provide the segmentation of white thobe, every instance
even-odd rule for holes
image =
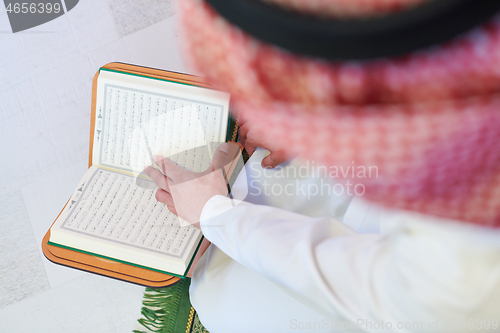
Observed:
[[[320,177],[283,177],[283,171],[258,169],[265,151],[257,150],[246,165],[246,177],[239,177],[232,193],[246,195],[246,203],[221,196],[212,197],[203,208],[201,228],[205,236],[212,244],[195,269],[190,290],[191,301],[204,325],[211,333],[341,332],[369,331],[376,332],[440,332],[486,330],[498,332],[500,316],[500,231],[473,225],[405,211],[386,210],[355,197],[352,203],[350,197],[325,191],[311,196],[297,189],[303,184],[323,184]],[[288,194],[278,193],[290,183]],[[240,188],[248,186],[248,193]],[[285,168],[298,167],[292,164]]]

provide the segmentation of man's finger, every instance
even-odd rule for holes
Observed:
[[[249,155],[250,156],[251,156],[259,145],[252,140],[251,139],[247,139],[244,145],[244,147]],[[264,146],[263,148],[265,148]]]
[[[266,157],[262,160],[261,166],[264,168],[274,168],[280,164],[286,161],[286,157],[283,151],[273,151]]]
[[[173,200],[171,194],[161,189],[158,189],[155,195],[155,198],[160,202],[165,204],[171,212],[177,215],[177,214]]]
[[[168,178],[163,175],[160,171],[150,166],[148,166],[144,171],[153,181],[159,188],[165,191],[170,192],[170,190],[168,184]]]
[[[239,131],[239,137],[240,143],[244,146],[247,139],[248,133],[248,132],[250,128],[247,124],[240,124]]]
[[[166,158],[162,156],[158,155],[154,155],[153,160],[154,158],[154,161],[163,171],[170,179],[175,180],[177,175],[184,170],[180,167]]]
[[[212,167],[212,171],[214,171],[224,167],[227,164],[230,150],[230,144],[228,143],[222,143],[216,150],[212,159],[211,165]]]

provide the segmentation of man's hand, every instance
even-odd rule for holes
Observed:
[[[288,158],[284,150],[274,150],[270,148],[271,145],[264,141],[261,136],[256,133],[256,129],[254,125],[249,121],[242,120],[240,124],[239,133],[240,142],[245,148],[249,155],[251,156],[257,147],[261,147],[266,149],[270,151],[270,154],[262,160],[261,166],[264,168],[274,168],[280,164],[286,161]]]
[[[203,208],[210,198],[216,195],[227,195],[228,191],[227,184],[222,171],[224,167],[228,162],[230,147],[230,143],[223,143],[217,149],[214,154],[211,165],[206,171],[200,173],[192,172],[181,167],[161,156],[155,156],[155,163],[162,168],[166,176],[152,167],[147,167],[144,171],[155,183],[159,188],[156,193],[156,199],[161,202],[167,205],[169,210],[191,224],[196,225],[200,220],[201,213]]]

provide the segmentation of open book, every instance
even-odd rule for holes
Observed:
[[[229,116],[229,94],[205,88],[102,68],[97,79],[96,116],[91,157],[92,165],[83,177],[68,203],[51,228],[48,244],[135,266],[182,277],[186,275],[203,237],[199,230],[191,226],[182,226],[181,220],[155,199],[156,185],[142,172],[144,168],[152,164],[151,155],[161,155],[190,170],[197,172],[205,171],[210,165],[214,151],[220,143],[226,141]]]

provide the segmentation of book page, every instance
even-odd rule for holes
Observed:
[[[81,181],[67,206],[51,230],[51,242],[89,252],[149,267],[172,272],[171,266],[163,266],[168,260],[181,262],[185,266],[191,257],[201,237],[201,231],[191,226],[181,227],[176,215],[170,212],[166,206],[155,199],[156,185],[148,179],[137,179],[133,176],[92,166]],[[186,267],[182,266],[176,274],[182,274]]]
[[[93,164],[138,175],[147,166],[152,164],[149,149],[152,155],[160,155],[171,159],[176,163],[196,172],[202,171],[209,167],[213,152],[213,147],[225,141],[229,111],[229,94],[208,89],[101,70],[98,81],[96,120],[94,137]]]

